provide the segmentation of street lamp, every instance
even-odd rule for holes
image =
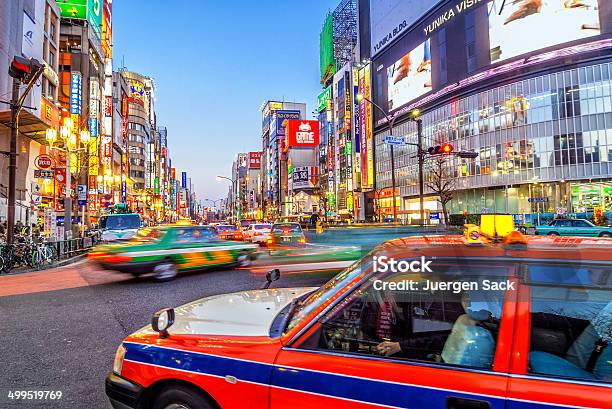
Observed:
[[[425,153],[422,148],[422,120],[420,117],[420,111],[416,109],[411,112],[409,119],[417,123],[417,143],[410,143],[406,142],[403,144],[417,147],[417,151],[419,178],[419,189],[420,217],[421,223],[424,223],[424,200],[423,196],[424,186],[423,170],[424,156]],[[393,222],[397,221],[397,215],[395,191],[396,184],[395,179],[394,145],[390,143],[391,169],[392,195],[393,209]],[[389,134],[393,136],[393,127],[397,116],[390,117],[382,108],[370,99],[359,93],[356,97],[358,102],[365,100],[371,104],[381,112],[386,118],[388,125]]]
[[[232,200],[231,206],[232,210],[231,209],[232,217],[235,212],[236,208],[235,202],[236,200],[235,193],[235,180],[229,177],[228,177],[217,175],[216,178],[217,181],[220,181],[224,179],[227,180],[231,182]]]

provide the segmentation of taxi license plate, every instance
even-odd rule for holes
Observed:
[[[281,236],[283,242],[287,242],[290,241],[291,236]]]

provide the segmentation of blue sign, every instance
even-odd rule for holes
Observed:
[[[287,121],[291,119],[300,119],[300,111],[292,110],[275,110],[276,124],[276,132],[277,136],[285,136],[286,130]]]
[[[181,177],[181,187],[185,189],[187,188],[187,174],[186,172],[182,172]]]
[[[384,142],[385,144],[394,145],[405,145],[406,143],[405,138],[404,136],[400,136],[386,135],[384,138]]]
[[[85,185],[79,184],[77,188],[77,193],[78,205],[81,206],[85,206],[87,203],[87,186]]]
[[[126,181],[123,181],[121,186],[122,202],[122,203],[126,203],[127,193],[127,185]]]
[[[529,203],[545,203],[549,201],[548,197],[531,197],[527,199]]]
[[[438,212],[431,212],[429,216],[430,220],[440,220],[440,213]]]
[[[70,89],[70,110],[71,114],[76,114],[81,115],[82,111],[82,76],[80,72],[75,71],[71,72]]]
[[[89,118],[89,126],[90,136],[93,137],[98,137],[98,119],[96,118]]]

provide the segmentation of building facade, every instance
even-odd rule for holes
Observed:
[[[479,155],[474,159],[462,159],[451,154],[445,160],[446,178],[453,180],[454,197],[448,205],[449,214],[456,215],[502,212],[514,214],[517,219],[528,221],[543,213],[545,218],[560,214],[611,210],[612,152],[612,104],[610,87],[611,65],[612,3],[593,0],[578,8],[550,5],[533,14],[522,15],[516,5],[501,6],[501,2],[473,2],[466,6],[457,1],[443,1],[411,10],[399,1],[393,4],[395,12],[406,19],[405,29],[390,41],[377,37],[393,19],[374,19],[381,14],[376,2],[360,2],[371,17],[368,31],[361,33],[361,52],[371,57],[372,101],[381,108],[373,107],[375,184],[380,212],[385,216],[391,215],[394,195],[401,220],[417,221],[419,217],[418,167],[413,146],[395,147],[394,157],[396,184],[395,196],[391,188],[391,159],[389,146],[383,138],[390,133],[386,115],[396,118],[392,134],[406,136],[409,142],[417,143],[416,123],[410,119],[417,109],[423,124],[423,148],[451,143],[455,151],[474,151]],[[438,221],[441,205],[427,184],[435,158],[425,160],[425,216]],[[538,38],[521,39],[523,34],[544,26],[552,28]],[[438,18],[449,14],[448,10],[455,10],[449,20]]]

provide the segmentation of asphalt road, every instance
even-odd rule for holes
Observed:
[[[149,323],[152,313],[163,307],[180,305],[205,296],[262,287],[265,282],[262,272],[254,273],[248,270],[223,270],[183,274],[170,283],[158,283],[148,279],[134,279],[119,274],[99,271],[85,261],[53,271],[1,278],[0,283],[0,361],[3,365],[0,381],[0,408],[111,408],[104,392],[104,378],[111,369],[116,348],[123,337]],[[331,277],[329,273],[312,273],[307,275],[287,274],[272,285],[278,287],[312,286],[321,284]],[[61,399],[54,401],[11,401],[8,397],[9,391],[47,390],[63,392]],[[21,280],[15,285],[15,279]]]

